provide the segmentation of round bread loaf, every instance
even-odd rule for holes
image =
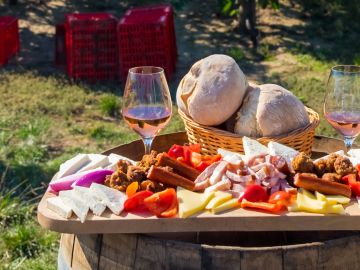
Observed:
[[[236,112],[243,100],[248,84],[245,76],[233,58],[228,56],[215,54],[207,57],[195,63],[181,81],[177,90],[177,103],[179,108],[188,115],[196,122],[200,124],[209,126],[218,125],[226,121],[230,116]]]
[[[294,130],[305,126],[309,124],[309,117],[305,108],[301,101],[289,91],[279,85],[271,84],[265,84],[252,88],[246,95],[238,113],[234,130],[235,133],[245,136],[254,137],[263,137],[276,136],[290,132]]]

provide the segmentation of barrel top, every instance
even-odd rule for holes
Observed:
[[[339,230],[360,230],[360,209],[358,204],[354,201],[345,208],[346,215],[328,215],[314,214],[299,212],[286,212],[279,215],[256,211],[251,210],[239,209],[228,211],[217,215],[213,215],[205,212],[185,219],[177,218],[162,219],[152,216],[144,216],[143,214],[123,213],[119,216],[114,215],[108,210],[100,217],[89,214],[84,224],[80,223],[79,219],[74,217],[67,220],[60,217],[46,207],[46,199],[55,195],[46,191],[38,206],[38,220],[42,227],[55,231],[65,233],[86,234],[105,233],[147,233],[170,232],[242,231],[305,231],[316,230],[320,231]],[[313,156],[318,157],[323,155],[343,148],[343,144],[340,140],[318,136],[316,135],[313,150]],[[105,154],[116,153],[126,156],[135,160],[140,158],[143,151],[143,143],[139,140],[113,148],[104,152]],[[153,148],[159,151],[166,151],[173,143],[182,144],[186,142],[187,138],[185,132],[180,132],[159,136],[155,139]]]

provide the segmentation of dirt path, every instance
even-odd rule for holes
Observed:
[[[231,20],[218,17],[216,13],[216,1],[191,1],[175,13],[175,24],[179,58],[176,72],[170,83],[171,88],[175,89],[183,75],[187,72],[193,63],[199,59],[214,53],[227,53],[230,49],[235,48],[244,52],[244,59],[237,61],[250,80],[264,82],[273,71],[282,72],[288,69],[294,62],[289,55],[284,52],[284,47],[292,45],[297,40],[288,36],[283,36],[289,28],[295,34],[301,34],[301,29],[304,25],[303,21],[299,19],[300,13],[295,8],[290,6],[285,2],[282,9],[278,11],[268,9],[259,11],[259,25],[262,35],[262,43],[275,49],[275,55],[271,61],[263,61],[253,50],[247,37],[243,37],[231,29]],[[21,44],[21,51],[17,60],[12,62],[7,68],[18,68],[28,70],[35,70],[45,75],[61,72],[55,68],[53,63],[54,55],[54,38],[55,30],[54,25],[62,20],[64,14],[72,12],[86,12],[99,10],[99,5],[91,6],[85,1],[68,1],[64,0],[50,1],[38,1],[32,0],[25,3],[20,2],[16,7],[0,6],[0,13],[19,17]],[[100,11],[109,11],[120,17],[129,6],[119,4],[115,7],[107,8]]]

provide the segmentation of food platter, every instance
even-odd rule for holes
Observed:
[[[195,232],[218,231],[299,231],[322,230],[360,230],[360,209],[356,201],[352,202],[345,209],[346,215],[328,215],[314,214],[299,212],[286,212],[278,214],[273,214],[257,211],[241,209],[231,210],[217,215],[213,215],[205,212],[185,219],[179,218],[174,218],[162,219],[145,214],[123,213],[119,216],[114,215],[108,209],[104,215],[100,217],[89,214],[84,224],[82,223],[77,218],[73,217],[69,219],[65,219],[60,217],[46,207],[46,199],[54,195],[50,192],[46,192],[38,206],[38,220],[42,227],[54,231],[65,233],[85,234],[106,233],[149,233],[172,232]],[[344,144],[339,140],[317,136],[315,139],[313,147],[313,157],[319,157],[331,152],[342,149]],[[104,152],[104,154],[116,153],[138,161],[144,151],[141,140],[122,145]],[[172,144],[182,144],[188,141],[185,132],[157,136],[152,147],[159,151],[164,151],[169,148]]]

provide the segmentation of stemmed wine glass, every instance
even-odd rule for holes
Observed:
[[[360,133],[360,66],[348,65],[339,65],[332,68],[327,84],[326,93],[324,104],[324,115],[333,128],[342,135],[347,151],[351,149],[353,142]]]
[[[151,149],[151,145],[154,138],[169,121],[172,113],[172,104],[171,97],[163,69],[159,67],[147,66],[130,68],[128,74],[123,97],[122,115],[125,121],[130,127],[132,129],[141,136],[145,147],[145,154],[149,154]]]

